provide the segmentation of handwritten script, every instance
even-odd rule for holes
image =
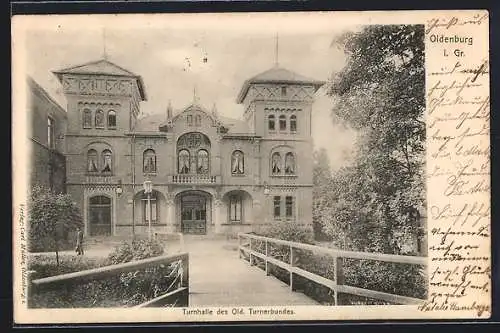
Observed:
[[[438,17],[428,20],[426,29],[427,97],[428,177],[429,205],[428,215],[429,223],[429,299],[418,307],[422,311],[463,311],[480,317],[489,316],[491,312],[490,220],[490,158],[489,139],[490,127],[489,66],[487,36],[488,13],[465,14],[461,16]],[[474,50],[466,45],[437,45],[430,42],[428,36],[432,34],[460,33],[475,39]]]

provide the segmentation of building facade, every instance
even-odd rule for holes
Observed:
[[[64,152],[64,136],[67,121],[66,112],[41,86],[30,77],[27,78],[28,96],[27,103],[30,128],[31,132],[29,137],[30,141],[30,184],[43,186],[57,193],[65,193],[66,163]]]
[[[82,207],[86,235],[123,235],[148,233],[150,223],[154,233],[224,234],[257,231],[279,221],[287,221],[312,230],[312,161],[311,112],[315,93],[324,83],[307,78],[277,66],[244,82],[237,99],[244,107],[243,120],[231,119],[220,116],[215,106],[206,108],[193,97],[193,103],[180,110],[175,110],[169,105],[166,112],[141,118],[140,105],[147,97],[141,77],[107,60],[103,60],[53,72],[60,81],[67,100],[67,125],[64,142],[64,153],[66,157],[66,189]],[[152,192],[147,194],[143,185],[148,180],[152,185]]]

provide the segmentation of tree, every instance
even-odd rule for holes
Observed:
[[[325,224],[323,220],[328,209],[332,202],[330,188],[332,177],[329,159],[325,148],[322,148],[313,152],[313,225],[315,238],[320,239],[326,238],[325,237],[322,226]]]
[[[59,253],[61,242],[65,237],[69,231],[74,230],[78,227],[83,227],[82,217],[79,209],[69,194],[56,194],[43,187],[35,186],[31,191],[28,209],[29,235],[29,240],[31,249],[36,244],[43,244],[44,251],[55,251],[57,264],[59,266]]]
[[[359,131],[355,163],[336,172],[331,183],[335,193],[334,203],[329,213],[333,218],[325,223],[324,228],[333,238],[335,230],[342,229],[348,234],[350,246],[357,250],[378,251],[388,253],[401,253],[405,235],[417,233],[419,225],[419,212],[424,206],[424,154],[425,134],[424,109],[425,105],[424,48],[424,27],[419,25],[375,25],[366,27],[359,32],[350,32],[335,41],[344,48],[348,59],[345,68],[332,77],[329,94],[337,96],[337,102],[333,110],[334,117]]]

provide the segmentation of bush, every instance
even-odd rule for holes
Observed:
[[[38,186],[34,186],[31,190],[28,208],[28,227],[29,235],[28,250],[32,252],[46,252],[55,251],[57,260],[59,250],[70,249],[73,245],[68,237],[72,231],[78,227],[82,228],[83,224],[81,215],[79,209],[69,194],[56,194],[44,187]]]
[[[312,231],[298,225],[293,222],[280,222],[272,224],[266,231],[259,234],[268,237],[273,238],[310,244],[314,243]]]
[[[344,259],[343,263],[344,283],[351,286],[390,293],[398,295],[424,299],[426,295],[426,280],[422,273],[422,267],[415,265],[381,262],[370,260],[364,260]],[[331,280],[335,279],[335,262],[332,256],[316,254],[308,250],[294,249],[294,266],[298,267]],[[297,227],[291,223],[278,223],[261,235],[268,237],[309,244],[313,243],[311,232]],[[302,292],[324,305],[334,305],[334,292],[326,287],[299,276],[294,276],[294,289]],[[268,243],[268,255],[287,263],[290,261],[290,251],[288,246],[277,245]],[[384,304],[384,302],[351,295],[339,295],[340,305],[357,304]],[[273,265],[269,264],[271,274],[285,283],[289,283],[289,272]],[[254,250],[261,253],[265,252],[265,242],[253,240],[251,245]],[[264,268],[264,262],[256,258],[257,267]]]
[[[58,267],[56,261],[54,254],[38,254],[34,255],[30,255],[28,262],[28,269],[35,272],[30,276],[34,279],[38,279],[51,276],[70,273],[99,267],[109,265],[109,260],[106,258],[100,258],[80,256],[70,255],[64,254],[60,255],[60,263]]]
[[[153,240],[136,239],[131,242],[124,241],[121,245],[115,247],[108,257],[109,261],[113,264],[125,263],[134,260],[140,260],[162,255],[164,252],[163,246],[159,241]]]
[[[127,307],[141,304],[166,292],[176,276],[172,276],[175,269],[174,265],[161,265],[150,267],[145,269],[127,273],[122,273],[103,279],[80,283],[69,283],[59,286],[57,290],[49,290],[31,295],[29,302],[30,307],[44,308],[89,307]],[[116,247],[112,253],[106,259],[90,259],[82,257],[72,257],[68,260],[64,259],[58,269],[54,270],[56,264],[54,259],[38,258],[32,260],[29,268],[37,271],[33,277],[38,278],[54,275],[54,271],[60,274],[83,270],[111,264],[118,264],[162,255],[164,251],[162,244],[156,241],[140,240],[135,240],[130,243],[126,242]]]

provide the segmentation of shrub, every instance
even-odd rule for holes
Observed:
[[[424,299],[426,295],[426,280],[422,273],[422,267],[415,265],[381,262],[370,260],[364,260],[344,259],[343,263],[344,283],[351,286],[390,293],[398,295]],[[316,254],[308,250],[294,249],[294,265],[308,271],[334,281],[335,275],[335,262],[332,256]],[[311,232],[298,228],[291,223],[280,223],[275,225],[261,235],[268,237],[309,244],[313,243]],[[334,304],[334,292],[326,287],[299,276],[294,276],[294,288],[304,293],[324,305]],[[290,259],[290,251],[288,246],[277,245],[268,243],[268,255],[288,263]],[[355,304],[383,304],[383,302],[350,295],[339,295],[340,305]],[[269,264],[271,274],[285,283],[289,283],[289,272],[273,265]],[[252,247],[256,252],[265,253],[265,244],[261,241],[252,241]],[[264,268],[264,261],[256,259],[257,266]]]
[[[115,247],[113,251],[109,254],[108,258],[112,264],[116,264],[129,262],[133,260],[139,260],[162,255],[164,252],[163,245],[159,241],[153,240],[135,239],[131,242],[124,241],[121,245]]]
[[[56,262],[58,262],[59,251],[71,247],[68,237],[69,233],[78,227],[82,228],[83,224],[81,215],[79,209],[69,194],[55,194],[46,188],[39,186],[34,186],[31,191],[28,207],[29,239],[29,251],[45,252],[54,251],[56,254]]]
[[[273,224],[265,231],[259,234],[267,237],[276,238],[284,240],[292,241],[310,244],[314,243],[313,239],[313,235],[312,231],[298,225],[292,222],[278,222]]]
[[[173,281],[178,276],[174,276],[174,265],[159,265],[128,273],[121,273],[107,278],[80,283],[69,283],[58,286],[58,290],[50,290],[31,295],[29,302],[30,307],[47,308],[84,307],[126,307],[140,304],[167,292]],[[118,264],[162,255],[164,251],[162,244],[156,241],[140,240],[126,242],[116,247],[112,253],[106,259],[91,259],[73,256],[68,260],[64,259],[58,269],[53,270],[55,263],[53,258],[41,257],[32,260],[29,268],[37,271],[33,277],[38,278],[54,275],[54,271],[60,274],[83,270],[111,264]]]

